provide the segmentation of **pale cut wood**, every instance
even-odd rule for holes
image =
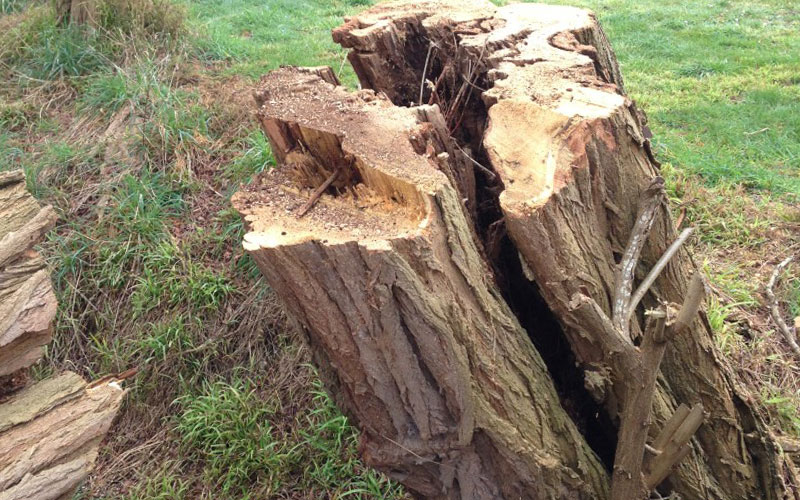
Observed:
[[[351,50],[349,57],[363,87],[383,92],[397,104],[408,105],[419,100],[420,80],[433,83],[422,94],[445,110],[451,132],[477,151],[485,151],[481,163],[498,174],[502,181],[497,199],[505,225],[528,273],[561,323],[588,382],[606,379],[606,389],[597,391],[610,417],[617,418],[625,388],[608,380],[608,353],[603,351],[603,341],[588,332],[570,301],[577,292],[598,301],[602,314],[612,316],[618,265],[634,226],[641,196],[658,172],[643,115],[626,95],[612,49],[592,13],[581,9],[531,4],[516,4],[498,8],[481,1],[435,1],[384,3],[356,16],[334,31],[334,39]],[[751,397],[739,384],[715,348],[710,329],[702,311],[682,335],[676,337],[665,354],[653,411],[657,427],[665,423],[679,403],[701,404],[707,416],[687,457],[669,478],[667,486],[687,498],[736,499],[764,498],[768,499],[797,498],[797,479],[785,464]],[[680,304],[696,268],[687,250],[677,254],[647,294],[629,324],[633,338],[640,338],[643,327],[643,309],[662,302]],[[677,236],[666,204],[661,206],[635,275],[640,279]]]
[[[100,442],[107,432],[118,410],[125,392],[116,378],[96,385],[88,384],[76,374],[68,372],[54,378],[26,387],[0,406],[0,500],[36,499],[40,500],[60,498],[73,490],[88,474],[95,460]]]
[[[43,259],[32,247],[41,241],[45,232],[53,226],[56,220],[56,215],[51,206],[41,208],[34,198],[27,192],[22,171],[0,172],[0,377],[9,375],[32,364],[41,357],[43,347],[51,338],[50,326],[57,309],[57,303]]]
[[[351,94],[299,69],[283,68],[263,78],[257,96],[260,120],[281,166],[259,178],[249,190],[235,194],[234,205],[243,215],[247,229],[244,245],[303,332],[330,392],[361,429],[360,450],[367,464],[387,473],[419,497],[439,499],[476,498],[606,498],[607,474],[561,406],[544,363],[498,291],[481,253],[457,184],[469,162],[454,151],[436,108],[400,109],[370,91]],[[301,219],[295,213],[335,168],[344,171]]]

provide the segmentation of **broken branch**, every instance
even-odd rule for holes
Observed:
[[[633,295],[627,310],[626,324],[629,322],[639,303],[669,262],[674,256],[692,233],[695,229],[687,227],[670,246],[656,263],[637,289]]]
[[[798,346],[796,338],[796,331],[792,331],[788,325],[783,320],[777,298],[774,292],[774,288],[783,269],[791,263],[795,256],[789,256],[777,265],[774,270],[767,285],[766,292],[769,303],[770,313],[774,322],[775,322],[782,335],[794,353],[800,355],[800,346]]]
[[[688,443],[703,422],[703,404],[696,404],[689,412],[683,404],[678,409],[673,417],[667,424],[654,445],[656,449],[660,450],[659,454],[653,456],[648,465],[645,477],[646,489],[651,490],[660,484],[669,474],[673,467],[683,459],[691,451]]]
[[[670,340],[685,330],[692,322],[699,309],[705,294],[705,286],[700,272],[695,272],[690,283],[682,306],[675,320],[666,331],[666,340]]]
[[[341,170],[341,168],[336,168],[330,176],[326,179],[324,183],[315,190],[308,201],[300,209],[296,214],[297,218],[303,217],[314,205],[326,189],[335,181]]]
[[[663,200],[664,179],[656,176],[643,196],[640,211],[630,237],[626,250],[622,259],[615,289],[612,320],[616,328],[629,337],[629,318],[628,311],[636,268],[643,248],[655,220],[656,211]]]

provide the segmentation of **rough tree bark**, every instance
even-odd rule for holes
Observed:
[[[260,119],[284,168],[271,172],[249,191],[237,193],[233,203],[244,216],[249,231],[244,244],[303,330],[339,404],[358,420],[362,432],[361,451],[368,464],[383,471],[427,498],[595,498],[607,495],[606,472],[560,406],[546,368],[492,282],[459,195],[450,180],[452,145],[436,108],[401,109],[367,91],[354,96],[311,73],[286,68],[263,78],[258,95]],[[334,196],[326,196],[302,217],[309,190],[335,174]]]
[[[363,87],[380,92],[346,96],[328,71],[281,71],[266,78],[257,97],[261,122],[281,167],[234,200],[249,228],[244,244],[306,334],[331,391],[364,431],[364,458],[423,496],[437,498],[536,498],[607,497],[606,482],[645,466],[629,491],[656,487],[677,457],[683,459],[660,489],[699,499],[795,498],[797,481],[747,395],[718,356],[704,314],[664,336],[666,316],[698,291],[695,266],[686,250],[678,250],[653,285],[621,295],[626,274],[641,280],[676,237],[666,202],[654,204],[651,223],[634,260],[623,257],[635,242],[634,227],[658,168],[649,144],[645,117],[625,95],[615,57],[593,15],[581,9],[527,4],[497,8],[485,1],[395,2],[374,7],[334,31],[334,40],[351,49],[349,57]],[[648,441],[656,456],[630,456],[599,479],[596,454],[611,468],[619,422],[621,440]],[[626,411],[644,416],[645,433],[626,425]],[[651,329],[645,326],[647,309],[664,311]],[[652,426],[640,406],[652,393]],[[571,482],[573,472],[587,483],[583,490]],[[548,363],[546,367],[526,338],[530,337]],[[410,108],[389,108],[382,96]],[[432,165],[445,174],[431,182]],[[635,363],[619,362],[624,350]],[[562,409],[548,381],[554,379]],[[539,455],[554,461],[545,469]],[[459,401],[473,400],[472,410]]]
[[[29,366],[41,357],[44,347],[51,339],[50,325],[57,309],[57,305],[45,264],[41,256],[31,248],[43,238],[44,233],[54,225],[56,216],[51,206],[42,208],[26,190],[24,177],[22,171],[0,172],[0,377],[7,377],[21,369]]]
[[[54,499],[71,498],[72,493],[91,471],[100,444],[117,412],[125,391],[120,386],[121,378],[108,377],[89,384],[76,374],[68,372],[25,387],[28,367],[41,357],[43,346],[51,339],[51,325],[57,309],[56,300],[43,259],[33,248],[57,220],[52,207],[41,208],[25,188],[25,179],[22,171],[0,172],[0,500]]]
[[[612,416],[617,412],[621,388],[609,387],[607,358],[596,339],[586,335],[569,302],[578,291],[593,297],[610,316],[620,258],[635,221],[640,196],[659,169],[650,148],[644,116],[627,97],[612,49],[594,16],[586,10],[540,5],[513,5],[497,9],[484,2],[399,2],[377,7],[350,20],[334,32],[334,39],[352,50],[349,56],[363,86],[387,93],[396,104],[410,104],[417,98],[422,80],[428,81],[427,101],[438,102],[451,113],[453,126],[466,127],[459,108],[476,110],[466,126],[474,150],[503,181],[499,201],[507,230],[530,276],[561,323],[577,357]],[[667,351],[654,412],[657,421],[662,424],[680,403],[701,403],[707,414],[691,456],[672,477],[672,485],[687,498],[780,498],[786,493],[783,468],[773,439],[715,350],[709,326],[702,315]],[[681,251],[645,297],[645,304],[680,303],[695,267],[688,253]],[[676,236],[666,204],[661,209],[643,253],[639,275],[651,266]],[[643,320],[640,310],[631,327],[637,335]],[[423,55],[428,47],[433,47],[431,58]]]

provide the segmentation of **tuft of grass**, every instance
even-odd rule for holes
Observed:
[[[111,35],[115,34],[134,39],[139,39],[149,38],[149,43],[153,43],[155,37],[161,42],[169,42],[186,34],[186,8],[184,4],[165,0],[102,0],[97,3],[97,28],[106,32]]]
[[[182,500],[192,498],[189,483],[171,470],[167,469],[158,472],[155,477],[147,478],[124,497],[125,500]]]
[[[800,397],[796,394],[792,396],[785,395],[784,391],[778,391],[774,393],[763,395],[762,401],[778,415],[779,425],[784,431],[796,437],[800,437],[800,414],[797,409],[800,404]]]
[[[0,14],[5,15],[21,11],[24,7],[26,3],[26,0],[0,0]]]
[[[221,381],[204,384],[199,394],[182,396],[178,401],[183,410],[178,420],[177,429],[182,438],[186,453],[203,461],[205,480],[221,489],[223,494],[241,496],[263,489],[265,495],[271,495],[280,484],[276,476],[281,469],[288,467],[295,458],[292,449],[283,442],[276,440],[268,418],[276,412],[273,406],[257,397],[251,382],[239,379],[229,383]]]
[[[734,303],[724,304],[717,298],[712,296],[706,303],[706,314],[713,333],[714,333],[717,345],[724,353],[730,353],[736,348],[741,347],[740,343],[741,339],[735,329],[735,323],[730,320],[732,315],[740,304]]]
[[[303,425],[286,427],[281,420],[280,401],[274,397],[265,399],[258,394],[252,380],[235,378],[230,382],[219,380],[205,383],[198,394],[184,394],[177,400],[182,410],[176,422],[186,452],[202,462],[205,481],[216,486],[226,497],[255,498],[276,497],[293,491],[324,494],[333,499],[353,497],[388,498],[399,493],[397,488],[373,472],[365,472],[352,452],[358,435],[315,382],[313,409],[302,416]]]
[[[252,132],[244,139],[244,152],[233,161],[230,165],[226,166],[226,176],[235,179],[244,179],[244,183],[248,183],[254,175],[262,172],[274,165],[275,163],[269,143],[263,132],[259,129]]]

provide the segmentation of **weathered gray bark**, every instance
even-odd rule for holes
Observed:
[[[77,374],[67,372],[59,376],[37,383],[25,388],[0,405],[0,500],[20,500],[27,499],[46,500],[66,497],[74,491],[92,470],[100,442],[105,436],[118,410],[125,392],[115,379],[106,380],[96,384],[88,384]]]
[[[33,248],[56,221],[56,215],[50,206],[42,208],[26,190],[22,171],[0,172],[0,378],[0,500],[43,500],[68,498],[92,469],[100,444],[118,410],[125,391],[119,386],[121,380],[111,376],[88,385],[80,376],[70,372],[21,388],[27,378],[26,369],[41,357],[43,346],[50,340],[52,323],[57,307],[48,272],[41,256]]]
[[[40,208],[35,200],[26,190],[24,177],[21,171],[0,172],[0,377],[7,376],[30,365],[41,357],[43,347],[51,340],[50,324],[57,308],[56,300],[43,259],[32,247],[55,222],[56,216],[51,206]]]
[[[264,176],[249,191],[237,193],[233,203],[244,216],[248,230],[244,245],[307,336],[316,360],[339,404],[356,419],[362,432],[360,449],[366,462],[401,482],[417,494],[429,498],[599,498],[607,496],[607,474],[561,407],[545,366],[498,291],[483,260],[462,199],[448,175],[458,164],[436,108],[400,109],[369,91],[354,95],[309,73],[285,68],[263,78],[259,91],[259,117],[282,167]],[[297,214],[308,198],[307,190],[330,178],[334,170],[341,170],[333,184],[336,195],[324,195],[304,217]]]

